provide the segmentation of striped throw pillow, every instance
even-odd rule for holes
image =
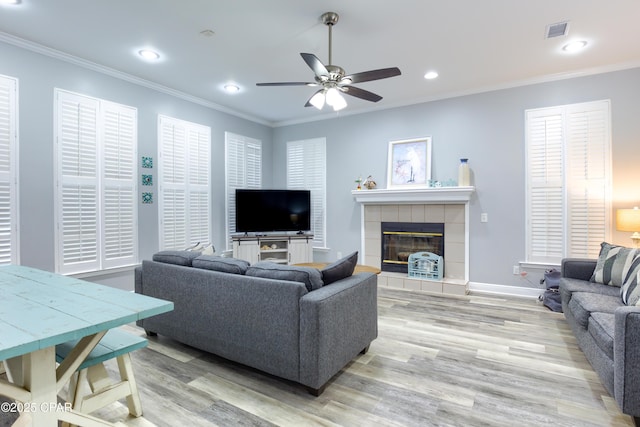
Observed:
[[[635,249],[610,244],[603,241],[594,273],[590,281],[612,286],[622,287],[626,279],[634,259],[639,252]]]
[[[640,277],[640,253],[634,259],[621,290],[621,295],[623,302],[627,305],[640,305],[640,288],[638,284]]]

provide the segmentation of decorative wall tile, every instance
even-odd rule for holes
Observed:
[[[152,186],[153,184],[153,175],[149,175],[143,174],[142,177],[142,185],[145,186]]]
[[[153,168],[153,158],[151,157],[147,157],[143,156],[142,159],[142,168]]]
[[[153,202],[153,193],[151,192],[143,192],[142,195],[142,203],[145,204],[152,204]]]

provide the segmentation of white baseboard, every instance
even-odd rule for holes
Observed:
[[[536,288],[522,287],[502,285],[474,282],[469,282],[469,289],[470,293],[487,294],[497,295],[512,296],[536,299],[544,292],[544,289]]]

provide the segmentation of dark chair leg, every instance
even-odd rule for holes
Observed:
[[[369,345],[368,345],[359,353],[361,354],[365,354],[367,353],[369,349]]]
[[[145,332],[148,337],[156,337],[157,335],[157,333],[145,329]]]
[[[633,417],[634,423],[636,427],[640,427],[640,417],[635,416],[637,417]]]

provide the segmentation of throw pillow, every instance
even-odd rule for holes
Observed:
[[[247,261],[233,258],[226,258],[218,256],[208,255],[201,255],[191,261],[194,268],[199,268],[234,274],[245,274],[250,264]]]
[[[633,261],[638,252],[637,250],[621,246],[612,245],[603,241],[595,270],[590,281],[613,286],[621,287],[624,283]]]
[[[249,267],[245,274],[248,276],[252,276],[280,280],[294,281],[304,283],[306,288],[310,292],[321,287],[323,283],[321,275],[318,269],[307,267],[301,267],[285,265],[266,261],[262,261],[254,264]]]
[[[621,295],[623,302],[627,305],[640,305],[640,288],[638,285],[640,278],[640,254],[637,254],[633,261],[621,290]]]
[[[167,251],[162,251],[155,254],[152,256],[153,261],[166,263],[179,265],[184,266],[192,266],[192,260],[197,257],[200,256],[200,252],[188,251],[183,251],[169,250]]]
[[[358,260],[358,253],[357,251],[333,263],[328,265],[321,270],[322,279],[325,286],[350,276],[352,275]]]

